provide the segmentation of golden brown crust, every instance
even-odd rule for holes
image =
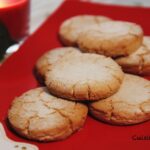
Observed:
[[[101,16],[85,15],[78,15],[80,16],[75,16],[70,18],[66,20],[61,24],[59,32],[60,38],[63,44],[67,45],[68,46],[78,46],[76,45],[77,43],[77,39],[80,33],[84,30],[90,27],[90,26],[99,24],[103,22],[110,21],[111,19],[107,17]]]
[[[146,36],[145,35],[143,42],[143,43],[139,49],[135,52],[128,56],[124,57],[123,57],[116,59],[116,61],[121,67],[122,65],[122,68],[125,72],[134,74],[143,75],[150,75],[150,37]]]
[[[77,52],[78,54],[79,50],[79,49],[71,47],[58,47],[60,48],[56,48],[49,51],[43,54],[37,61],[36,65],[36,69],[39,75],[43,78],[44,78],[46,71],[51,68],[52,65],[58,61],[60,61],[61,58],[66,55],[71,53],[75,53]]]
[[[80,103],[77,103],[58,98],[51,95],[50,95],[45,87],[41,87],[43,88],[37,88],[29,91],[25,93],[21,96],[16,98],[13,102],[9,111],[8,116],[9,121],[14,130],[19,134],[29,139],[31,139],[39,141],[52,141],[61,140],[66,138],[76,131],[80,129],[84,124],[87,114],[88,110],[86,106]]]
[[[110,58],[108,58],[104,56],[93,54],[88,54],[76,53],[76,55],[70,55],[65,57],[60,61],[62,62],[58,62],[54,65],[53,66],[50,71],[47,71],[46,78],[46,82],[45,82],[50,92],[57,96],[62,97],[73,100],[97,100],[102,99],[108,97],[116,92],[119,88],[122,82],[124,74],[123,73],[119,66]]]
[[[104,99],[100,101],[94,102],[89,104],[90,113],[97,119],[100,120],[113,124],[120,125],[127,125],[139,123],[150,119],[150,81],[147,80],[137,76],[126,74],[122,85],[120,89],[117,93],[110,97],[106,99]]]
[[[143,32],[141,28],[141,27],[136,24],[127,22],[119,21],[111,21],[103,23],[102,23],[98,26],[94,26],[91,28],[81,33],[78,39],[78,44],[81,50],[81,51],[85,52],[102,54],[108,56],[113,57],[122,56],[126,56],[132,53],[138,49],[136,48],[139,48],[142,42],[143,38]]]

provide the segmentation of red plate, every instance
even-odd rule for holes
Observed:
[[[100,4],[101,5],[84,2],[80,2],[73,0],[75,1],[67,1],[52,15],[48,19],[34,34],[27,39],[25,43],[21,46],[20,50],[9,58],[0,69],[0,121],[2,121],[8,135],[11,139],[19,141],[31,142],[20,137],[10,130],[6,125],[7,121],[7,112],[13,98],[30,89],[39,86],[33,74],[33,70],[36,60],[46,51],[50,49],[55,47],[62,46],[58,38],[58,31],[60,24],[64,20],[69,17],[74,16],[80,14],[89,14],[104,15],[110,17],[114,19],[131,21],[139,24],[143,27],[145,34],[150,34],[150,8],[112,6]],[[145,123],[132,126],[122,126],[124,127],[110,125],[100,122],[88,117],[84,128],[69,138],[63,141],[57,142],[48,143],[44,143],[30,142],[38,146],[40,150],[57,150],[61,149],[68,150],[82,150],[84,149],[89,150],[93,149],[96,150],[120,149],[125,150],[133,149],[140,150],[144,147],[150,148],[150,141],[146,140],[133,140],[133,136],[150,136],[150,121]]]

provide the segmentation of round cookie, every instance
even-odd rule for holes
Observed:
[[[122,125],[127,125],[139,123],[143,122],[150,119],[150,81],[147,80],[143,78],[133,75],[125,74],[124,80],[122,85],[118,92],[109,98],[94,102],[89,104],[89,108],[90,112],[93,116],[99,120],[101,120],[107,122],[111,124]]]
[[[86,119],[88,110],[86,105],[79,103],[78,103],[55,97],[50,94],[49,93],[45,87],[40,87],[42,88],[37,88],[29,91],[25,93],[21,96],[16,98],[13,102],[9,111],[8,116],[9,121],[13,129],[19,134],[29,139],[40,141],[52,141],[61,140],[66,138],[76,131],[80,129],[83,126]]]
[[[143,38],[143,33],[142,28],[138,25],[134,23],[125,22],[121,21],[111,21],[103,23],[102,23],[97,26],[94,26],[91,28],[82,32],[78,38],[78,44],[81,50],[81,51],[85,52],[102,54],[107,56],[114,57],[121,56],[125,56],[130,54],[137,50],[141,45]]]
[[[117,58],[116,61],[118,64],[122,66],[122,68],[125,72],[141,75],[150,75],[150,36],[144,36],[144,38],[142,46],[136,51],[130,55],[125,57]]]
[[[71,53],[79,53],[79,49],[71,47],[59,47],[61,48],[56,48],[49,51],[43,54],[38,60],[36,64],[36,69],[39,75],[43,77],[44,77],[47,70],[50,69],[51,66],[58,61],[64,56]]]
[[[84,30],[92,26],[93,25],[99,24],[103,22],[105,22],[111,20],[110,18],[102,16],[86,15],[78,15],[80,16],[75,16],[68,19],[63,22],[60,27],[59,34],[62,41],[65,45],[74,46],[76,46],[77,42],[77,39],[80,33]]]
[[[113,60],[104,56],[95,54],[80,53],[76,53],[76,55],[70,55],[62,58],[61,62],[57,62],[52,66],[51,70],[47,71],[45,81],[45,85],[46,84],[50,92],[59,97],[61,97],[73,100],[97,100],[102,99],[108,97],[116,92],[119,88],[122,82],[124,75],[122,71],[120,66]]]

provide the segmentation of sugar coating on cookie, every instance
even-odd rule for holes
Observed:
[[[140,48],[136,51],[130,55],[125,57],[118,58],[117,57],[116,62],[123,67],[121,68],[126,72],[135,74],[144,75],[150,75],[150,36],[144,36],[143,42]]]
[[[58,47],[60,48],[56,48],[49,51],[43,54],[38,60],[36,64],[36,68],[40,76],[41,75],[43,78],[45,75],[45,71],[46,73],[47,69],[51,69],[50,68],[55,62],[60,61],[61,58],[66,55],[72,53],[79,53],[79,49],[71,47]]]
[[[50,94],[49,93],[45,87],[40,87],[42,88],[37,88],[29,91],[18,97],[14,100],[9,111],[8,116],[9,121],[13,129],[19,134],[29,139],[31,139],[39,141],[52,141],[61,140],[66,138],[76,131],[80,129],[83,126],[86,119],[88,109],[86,108],[88,107],[83,104],[74,102],[55,97]]]
[[[103,22],[110,21],[111,19],[107,17],[102,16],[86,15],[78,15],[80,16],[75,16],[68,19],[63,22],[60,27],[59,34],[62,41],[65,45],[69,45],[73,46],[76,45],[77,41],[77,39],[80,33],[84,30],[92,26],[92,25],[96,25],[101,23]]]
[[[139,123],[150,119],[150,81],[147,80],[143,78],[133,75],[125,74],[124,80],[122,85],[118,92],[109,98],[94,102],[89,104],[89,108],[90,112],[93,116],[99,120],[101,120],[112,124],[121,125],[127,125]]]
[[[96,53],[101,54],[112,57],[123,56],[129,55],[130,54],[137,50],[137,48],[139,48],[142,42],[143,38],[143,33],[142,28],[138,25],[134,23],[119,21],[108,21],[110,22],[105,22],[86,30],[82,32],[78,38],[78,44],[81,50],[84,52]]]
[[[57,96],[62,97],[73,100],[97,100],[108,97],[109,96],[115,93],[119,88],[122,82],[124,74],[122,71],[120,66],[113,60],[104,56],[95,54],[78,53],[78,55],[76,52],[76,55],[70,55],[65,57],[60,61],[62,62],[57,62],[46,74],[46,84],[50,92]]]

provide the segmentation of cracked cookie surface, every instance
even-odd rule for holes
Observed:
[[[147,80],[143,78],[133,75],[125,74],[124,80],[122,85],[118,92],[112,96],[106,99],[105,99],[95,102],[89,104],[89,108],[90,112],[96,119],[104,121],[112,124],[121,125],[127,125],[139,123],[146,121],[150,119],[150,81]]]
[[[51,66],[58,61],[60,61],[61,58],[66,55],[72,53],[79,53],[79,49],[71,47],[58,47],[60,48],[56,48],[49,51],[43,54],[38,60],[36,64],[36,68],[38,72],[38,74],[42,77],[44,77],[47,70],[50,69]]]
[[[92,26],[92,25],[96,25],[101,23],[104,22],[111,20],[110,18],[102,16],[85,15],[82,15],[78,16],[72,17],[64,21],[60,27],[59,34],[62,41],[65,45],[74,46],[77,44],[77,39],[80,33],[84,30]]]
[[[14,130],[19,134],[29,139],[31,139],[39,141],[52,141],[61,140],[66,138],[76,131],[80,129],[83,126],[86,119],[88,110],[86,105],[79,103],[78,103],[55,97],[50,94],[49,93],[45,87],[40,87],[42,88],[37,88],[29,91],[18,97],[13,101],[10,109],[8,113],[8,118],[11,125]]]
[[[51,70],[47,71],[46,76],[46,82],[45,82],[50,92],[59,97],[63,97],[69,99],[78,101],[81,100],[97,100],[105,98],[110,96],[116,92],[119,88],[122,82],[124,75],[122,71],[120,66],[113,60],[104,56],[95,54],[80,53],[76,53],[76,55],[70,55],[62,58],[61,62],[57,62],[56,64],[52,66]]]
[[[78,38],[78,40],[77,42],[81,50],[81,51],[86,52],[102,54],[108,56],[113,57],[122,56],[126,56],[132,53],[138,49],[136,48],[139,48],[142,42],[143,38],[143,33],[142,28],[138,25],[134,23],[119,21],[111,21],[107,22],[104,22],[97,26],[94,26],[91,28],[82,32]]]
[[[142,75],[150,75],[150,36],[144,36],[144,39],[141,47],[136,51],[130,55],[126,57],[122,57],[117,59],[116,60],[117,63],[122,66],[122,68],[125,72],[130,73]]]

